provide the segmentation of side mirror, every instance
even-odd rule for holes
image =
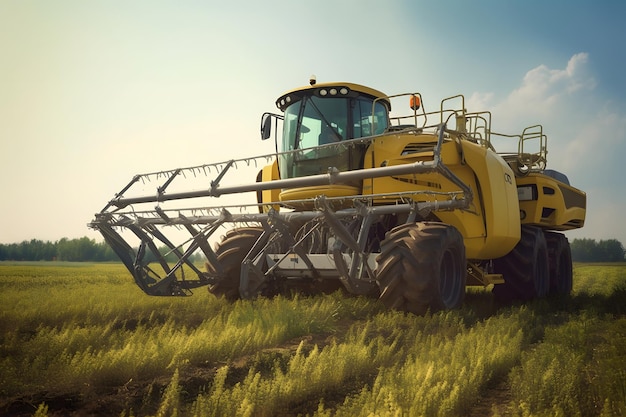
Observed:
[[[268,139],[271,135],[272,115],[271,113],[265,113],[262,115],[261,124],[261,139],[264,140]]]

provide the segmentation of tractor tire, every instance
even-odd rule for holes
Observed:
[[[387,233],[381,245],[381,251],[377,258],[378,267],[376,271],[377,282],[380,289],[380,300],[389,308],[413,313],[419,315],[440,310],[458,308],[464,300],[467,268],[463,237],[457,229],[450,225],[434,222],[402,224]]]
[[[233,301],[240,298],[240,281],[242,262],[255,243],[259,238],[263,232],[263,227],[246,227],[229,230],[225,235],[217,246],[215,251],[218,260],[223,269],[223,273],[218,282],[209,286],[209,292],[217,296],[222,296],[229,300]],[[211,269],[208,264],[206,269]],[[250,279],[255,279],[251,274]],[[252,286],[255,287],[254,282]]]
[[[546,240],[543,232],[540,228],[531,226],[522,226],[521,233],[521,239],[512,251],[503,257],[494,260],[494,269],[496,273],[502,274],[505,282],[494,286],[493,293],[496,299],[501,302],[507,303],[515,301],[529,301],[535,298],[544,298],[548,293],[550,284],[548,254]]]
[[[545,232],[545,236],[547,244],[550,282],[549,291],[549,296],[562,296],[571,294],[573,283],[573,275],[571,249],[568,240],[562,233],[550,232]]]

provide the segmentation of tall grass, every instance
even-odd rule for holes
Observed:
[[[512,314],[492,318],[468,327],[458,312],[441,313],[428,317],[417,317],[394,312],[381,312],[366,323],[352,325],[343,341],[333,341],[322,348],[315,346],[307,351],[302,343],[283,368],[278,363],[269,374],[252,366],[241,381],[228,384],[229,367],[225,366],[219,369],[213,383],[206,392],[198,395],[187,414],[195,416],[223,416],[227,415],[252,416],[297,415],[303,403],[315,416],[394,415],[411,415],[430,416],[463,415],[472,407],[481,391],[489,382],[506,374],[519,359],[524,339],[519,315],[530,314],[524,309]]]
[[[55,277],[56,268],[38,270],[31,278],[2,268],[0,303],[2,310],[0,314],[0,395],[9,396],[40,391],[63,393],[123,385],[131,380],[154,378],[176,368],[212,364],[254,353],[261,349],[279,344],[299,336],[330,331],[336,317],[366,316],[369,312],[355,299],[330,298],[322,299],[262,299],[231,304],[206,294],[188,298],[154,298],[145,296],[130,282],[123,270],[116,265],[93,265],[64,270],[61,277]],[[103,283],[95,281],[100,273],[106,275]],[[369,310],[377,308],[371,303]]]
[[[359,329],[353,328],[343,343],[332,342],[323,348],[314,345],[308,352],[302,342],[283,370],[279,365],[269,375],[263,376],[263,372],[252,367],[243,381],[231,387],[225,385],[228,367],[221,368],[218,372],[213,385],[209,392],[198,397],[191,410],[191,415],[198,416],[249,415],[260,416],[272,416],[288,409],[294,404],[317,401],[321,393],[334,393],[348,387],[354,389],[356,384],[367,380],[380,368],[390,365],[401,352],[401,348],[395,342],[373,334],[368,325]]]
[[[386,310],[375,300],[334,294],[314,297],[277,298],[229,303],[201,291],[188,298],[153,298],[141,294],[121,265],[51,265],[46,263],[28,266],[0,264],[0,401],[9,402],[25,397],[42,400],[31,412],[40,416],[62,412],[46,399],[68,395],[88,401],[133,385],[137,398],[113,403],[112,415],[242,416],[305,415],[313,416],[392,415],[455,416],[471,414],[478,400],[488,401],[494,385],[509,387],[507,398],[494,400],[493,414],[520,416],[574,415],[607,416],[626,415],[626,290],[626,267],[576,265],[574,296],[503,308],[494,306],[489,291],[471,291],[463,309],[420,317]]]
[[[626,416],[626,320],[624,307],[626,303],[626,269],[621,265],[582,265],[575,268],[575,280],[574,297],[566,301],[567,311],[574,311],[561,323],[546,323],[545,336],[542,340],[523,353],[519,365],[510,371],[510,382],[514,400],[510,408],[518,416]]]
[[[523,354],[520,366],[511,371],[511,387],[517,401],[518,415],[551,415],[574,416],[611,415],[626,415],[626,319],[622,318],[612,322],[606,322],[584,315],[559,327],[547,329],[545,341]]]
[[[489,381],[506,373],[519,357],[523,336],[517,317],[510,316],[489,319],[470,328],[466,328],[458,321],[457,334],[453,337],[442,337],[438,334],[425,334],[418,329],[410,334],[403,360],[397,361],[380,371],[371,387],[364,387],[358,395],[350,398],[333,411],[322,409],[315,414],[321,416],[345,416],[374,414],[380,416],[410,415],[421,416],[435,416],[464,415],[470,410],[481,390]],[[446,316],[439,315],[431,319],[446,321]]]

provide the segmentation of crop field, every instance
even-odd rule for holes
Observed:
[[[626,416],[626,264],[575,264],[573,292],[571,297],[541,300],[525,305],[496,306],[488,289],[469,289],[463,309],[420,317],[387,310],[376,300],[337,293],[312,297],[296,296],[229,303],[199,288],[191,298],[154,298],[142,294],[121,264],[41,263],[0,263],[0,415],[17,416],[483,416]]]

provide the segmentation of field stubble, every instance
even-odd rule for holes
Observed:
[[[189,298],[153,298],[141,294],[121,265],[115,264],[0,264],[0,415],[249,416],[300,415],[323,416],[385,415],[428,416],[485,415],[520,416],[563,415],[626,415],[626,265],[577,265],[575,269],[575,285],[573,297],[538,301],[524,306],[496,306],[487,290],[469,290],[463,309],[420,317],[385,310],[378,301],[335,294],[323,296],[263,299],[230,303],[201,291]]]

